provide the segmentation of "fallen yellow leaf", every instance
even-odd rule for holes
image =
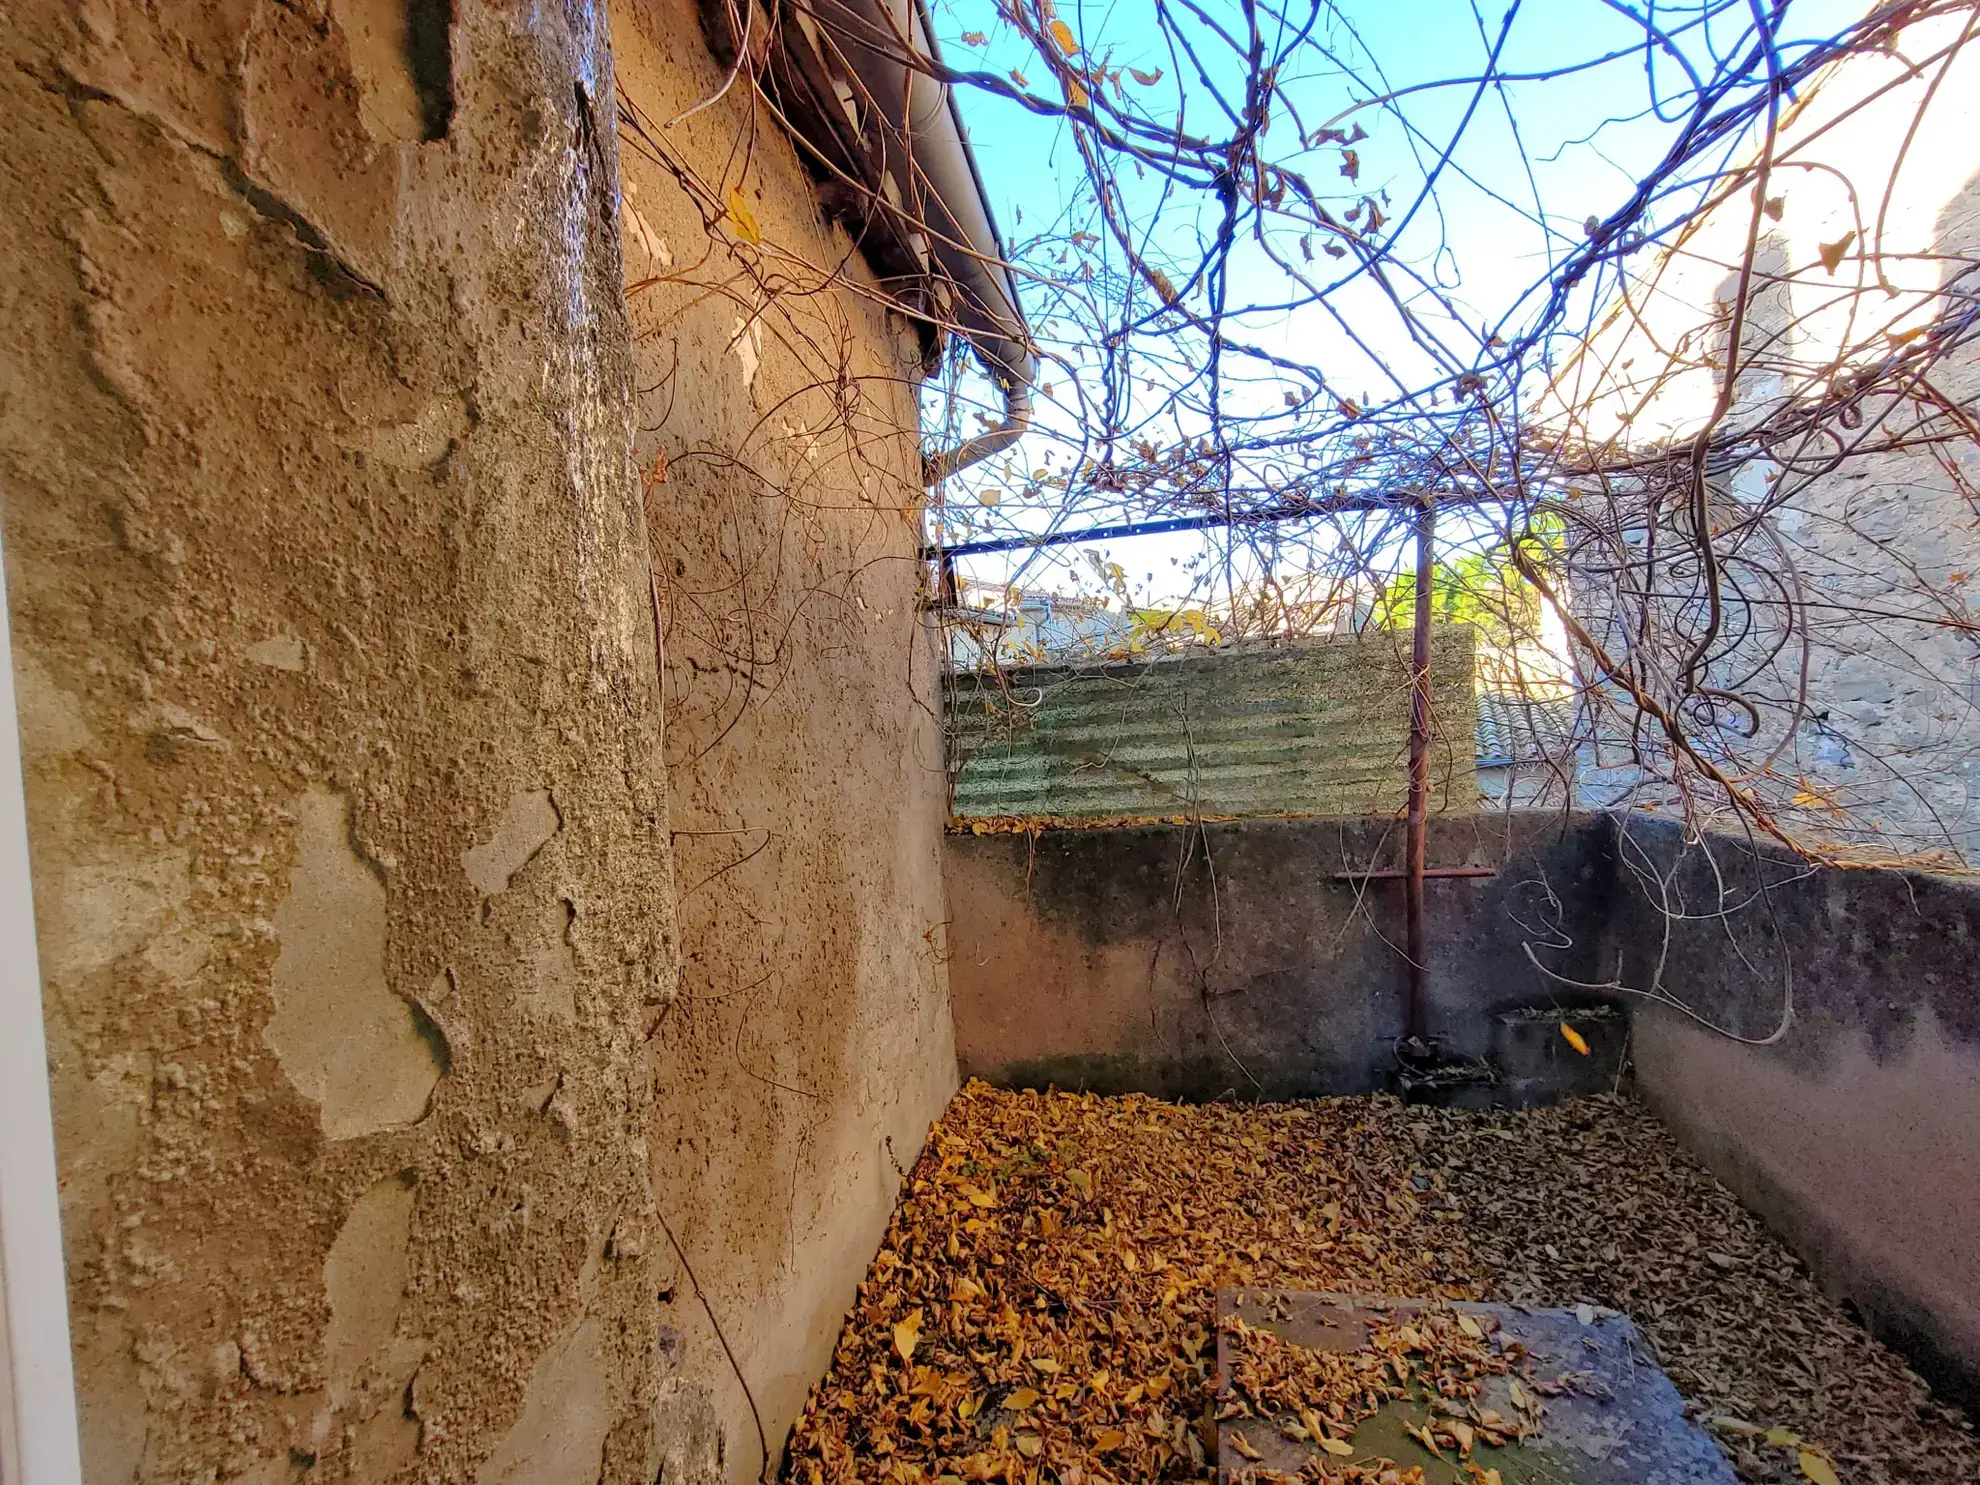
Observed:
[[[1120,1448],[1126,1441],[1127,1436],[1122,1430],[1109,1428],[1101,1431],[1094,1437],[1094,1447],[1096,1451],[1108,1451]]]
[[[1319,1440],[1321,1448],[1328,1453],[1340,1457],[1344,1457],[1352,1455],[1354,1451],[1351,1443],[1341,1439],[1322,1435]]]
[[[1825,1457],[1811,1449],[1802,1448],[1797,1459],[1802,1473],[1813,1485],[1841,1485],[1840,1479],[1832,1464]]]
[[[895,1348],[903,1362],[911,1365],[914,1351],[919,1339],[923,1311],[917,1307],[902,1320],[893,1326],[892,1332]]]
[[[1233,1448],[1245,1458],[1256,1461],[1262,1458],[1262,1454],[1252,1446],[1241,1431],[1233,1430],[1231,1438]]]

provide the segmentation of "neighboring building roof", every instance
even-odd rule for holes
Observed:
[[[1477,698],[1477,763],[1483,767],[1504,767],[1545,757],[1563,758],[1571,750],[1576,707],[1572,699],[1545,701],[1494,693],[1480,693]]]

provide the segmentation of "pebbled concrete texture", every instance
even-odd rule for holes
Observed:
[[[0,43],[0,472],[87,1478],[94,1485],[203,1480],[635,1480],[711,1478],[721,1446],[710,1394],[663,1341],[664,1250],[649,1173],[654,1091],[643,1034],[675,993],[678,950],[647,523],[633,464],[632,336],[623,297],[612,73],[601,7],[530,9],[359,0],[152,7],[122,0],[31,0],[10,8]]]

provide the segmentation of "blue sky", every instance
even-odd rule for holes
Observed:
[[[1360,178],[1344,179],[1337,145],[1302,150],[1292,121],[1275,118],[1266,153],[1303,171],[1339,215],[1365,193],[1383,199],[1392,256],[1420,281],[1398,280],[1423,324],[1462,358],[1482,356],[1491,330],[1514,335],[1536,316],[1535,288],[1583,234],[1582,221],[1614,212],[1672,141],[1691,88],[1680,65],[1659,53],[1646,74],[1643,24],[1623,4],[1594,0],[1523,0],[1514,13],[1455,0],[1342,0],[1280,80],[1308,133],[1335,119],[1370,136],[1355,145]],[[1330,290],[1326,303],[1248,317],[1242,329],[1258,346],[1323,368],[1329,395],[1381,401],[1442,374],[1412,341],[1395,307],[1365,276]],[[961,102],[988,192],[1007,239],[1015,243],[1055,223],[1091,226],[1091,207],[1065,123],[967,89]],[[1155,24],[1152,0],[1061,0],[1058,12],[1080,42],[1082,61],[1163,74],[1152,87],[1126,79],[1126,90],[1157,119],[1171,120],[1180,108],[1202,134],[1223,133],[1200,86],[1177,87],[1177,60]],[[952,64],[1023,76],[1039,94],[1055,86],[1028,40],[986,0],[936,0],[936,25]],[[1174,266],[1194,263],[1215,219],[1207,196],[1159,195],[1157,183],[1121,173],[1126,212],[1149,237],[1148,257]],[[1682,33],[1678,45],[1704,73],[1752,24],[1744,3]],[[1831,34],[1861,12],[1855,0],[1791,0],[1782,32],[1785,42]],[[1282,272],[1253,248],[1233,259],[1233,299],[1250,302],[1287,299]],[[1180,555],[1206,543],[1172,538],[1111,544],[1137,582],[1156,568],[1182,572]],[[1040,413],[1041,434],[1020,447],[1021,465],[1042,467],[1051,436],[1077,433],[1062,374]],[[1285,379],[1271,372],[1232,394],[1251,408],[1278,404]],[[1484,74],[1495,43],[1500,77],[1578,68],[1543,80],[1424,86]],[[1006,529],[1038,529],[1051,513],[1001,507],[992,520]],[[1212,20],[1241,26],[1232,0],[1198,0]],[[1661,27],[1679,28],[1699,14],[1696,6],[1656,12]],[[1382,90],[1405,94],[1389,107],[1368,104]],[[1204,51],[1213,73],[1227,79],[1235,70]],[[1009,564],[985,560],[978,575],[1002,575]],[[1460,142],[1442,167],[1435,162],[1455,136]],[[1583,322],[1596,306],[1592,296],[1577,307]],[[1354,345],[1350,329],[1388,368]]]

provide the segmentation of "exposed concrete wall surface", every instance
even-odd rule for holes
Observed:
[[[953,947],[950,974],[962,1071],[1001,1083],[1147,1091],[1179,1097],[1296,1097],[1384,1088],[1403,1027],[1402,884],[1336,881],[1335,872],[1400,864],[1401,822],[1369,821],[1250,821],[1219,825],[949,837],[947,859]],[[1588,1001],[1550,988],[1521,951],[1522,925],[1553,921],[1577,941],[1590,970],[1611,874],[1605,852],[1610,827],[1599,818],[1512,814],[1432,821],[1430,864],[1498,866],[1497,876],[1429,882],[1431,1029],[1454,1055],[1523,1057],[1528,1049],[1494,1046],[1494,1038],[1526,1038],[1495,1018],[1502,1011]],[[1533,1053],[1552,1058],[1566,1047],[1551,1027]],[[1562,1065],[1563,1087],[1585,1069]]]
[[[654,1481],[667,1456],[713,1455],[712,1402],[669,1375],[656,1296],[671,1272],[646,1179],[650,1076],[639,1032],[673,988],[672,892],[647,541],[631,458],[629,335],[622,305],[611,72],[601,16],[588,6],[452,6],[345,0],[287,5],[23,1],[0,27],[0,467],[88,1478],[93,1485],[226,1480]]]
[[[1617,888],[1602,977],[1675,995],[1716,1027],[1762,1041],[1785,1029],[1771,1046],[1732,1041],[1669,1007],[1651,1006],[1634,1016],[1633,1047],[1640,1089],[1660,1115],[1746,1201],[1788,1237],[1832,1288],[1852,1300],[1876,1331],[1906,1348],[1938,1384],[1980,1406],[1980,1114],[1980,992],[1973,967],[1980,944],[1980,883],[1911,874],[1823,871],[1726,841],[1682,849],[1676,827],[1637,823],[1619,856],[1628,870]]]
[[[1310,638],[1284,649],[1209,649],[1142,662],[1059,666],[956,675],[948,691],[948,716],[957,758],[952,808],[959,816],[1044,816],[1074,820],[1193,814],[1368,814],[1401,808],[1406,794],[1411,668],[1408,631],[1374,628],[1364,633]],[[1467,813],[1476,808],[1474,632],[1469,625],[1439,625],[1434,633],[1430,679],[1432,704],[1431,809]]]
[[[746,86],[670,126],[723,84],[701,41],[690,0],[642,0],[613,8],[616,74],[635,123],[622,130],[628,306],[634,323],[639,439],[665,628],[668,760],[681,896],[682,996],[651,1029],[654,1188],[688,1269],[668,1251],[662,1285],[684,1375],[716,1389],[731,1479],[753,1480],[803,1407],[883,1232],[901,1177],[957,1081],[945,973],[940,853],[945,801],[934,654],[918,608],[921,483],[915,434],[919,344],[904,322],[886,311],[855,244],[822,221],[796,154],[767,113],[751,118]]]

